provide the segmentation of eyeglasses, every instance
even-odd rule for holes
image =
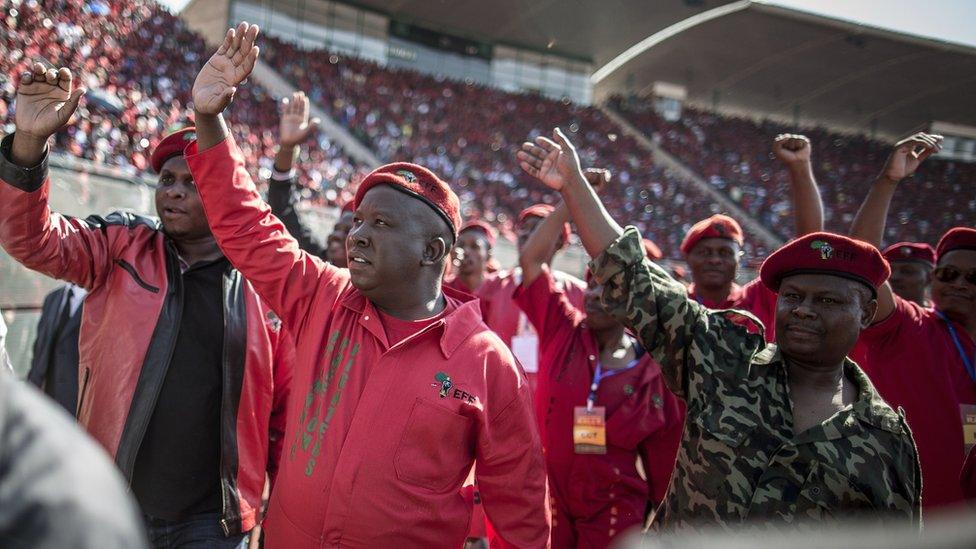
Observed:
[[[961,275],[963,276],[965,281],[972,285],[976,285],[976,268],[965,271],[965,272],[953,266],[943,266],[936,268],[933,272],[933,276],[941,282],[950,283],[956,280]]]

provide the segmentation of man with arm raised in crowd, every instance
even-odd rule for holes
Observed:
[[[528,386],[511,353],[482,322],[478,301],[442,287],[443,273],[460,225],[459,201],[449,186],[426,168],[405,162],[379,167],[365,178],[356,194],[354,225],[346,241],[350,269],[338,269],[301,250],[261,200],[221,114],[257,61],[256,27],[243,23],[228,32],[223,43],[199,73],[192,89],[198,138],[187,150],[190,171],[197,180],[209,223],[222,250],[282,318],[298,344],[285,447],[264,528],[266,547],[401,547],[461,546],[468,531],[470,510],[458,493],[473,464],[487,517],[502,537],[497,545],[531,548],[548,547],[549,523],[545,469]]]
[[[902,418],[883,402],[861,369],[846,357],[861,330],[870,324],[876,309],[875,291],[888,275],[888,267],[878,251],[870,245],[831,233],[813,233],[785,245],[767,258],[760,272],[762,282],[778,294],[776,316],[777,344],[765,344],[761,322],[741,310],[712,311],[689,298],[684,288],[645,256],[637,229],[622,230],[610,217],[582,175],[575,149],[557,128],[553,140],[542,138],[524,145],[519,157],[523,168],[564,197],[589,255],[594,278],[604,286],[603,303],[609,312],[632,331],[660,364],[669,387],[687,406],[685,429],[670,487],[657,522],[664,529],[711,524],[730,527],[751,520],[785,524],[852,517],[920,524],[918,463],[912,438]]]
[[[892,293],[891,285],[887,282],[879,289],[877,314],[873,325],[860,335],[858,358],[883,397],[893,406],[904,407],[907,419],[917,440],[925,488],[924,503],[927,509],[959,503],[963,497],[958,481],[967,450],[964,444],[962,416],[976,414],[976,344],[976,228],[958,227],[946,232],[935,250],[936,264],[932,279],[932,310]],[[881,245],[890,201],[900,185],[912,185],[909,179],[926,158],[941,148],[942,136],[919,133],[897,143],[852,224],[851,235],[877,246]]]
[[[150,164],[160,176],[155,196],[158,219],[121,212],[78,220],[49,211],[48,139],[68,123],[84,90],[74,88],[70,69],[46,69],[38,63],[18,81],[16,132],[0,141],[0,243],[10,255],[29,268],[88,290],[82,315],[79,346],[78,421],[113,456],[142,508],[152,545],[162,548],[206,540],[220,547],[236,547],[258,521],[266,471],[273,479],[283,433],[290,367],[287,343],[281,337],[279,320],[262,303],[247,281],[224,257],[210,231],[183,150],[193,139],[192,127],[167,136],[153,151]]]

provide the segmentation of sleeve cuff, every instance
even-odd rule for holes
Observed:
[[[293,168],[287,172],[283,172],[273,168],[272,174],[270,180],[274,182],[289,183],[297,177],[297,171]]]
[[[26,168],[13,163],[12,158],[12,146],[14,135],[12,132],[0,141],[0,179],[12,186],[26,192],[34,192],[41,188],[48,175],[49,147],[46,146],[41,162],[36,166]]]
[[[634,226],[628,226],[619,238],[609,245],[605,251],[597,257],[590,261],[589,268],[592,274],[600,284],[604,284],[617,274],[631,266],[643,261],[645,257],[640,233]]]

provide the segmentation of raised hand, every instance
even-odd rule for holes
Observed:
[[[811,162],[811,146],[810,141],[806,136],[797,134],[779,134],[774,140],[773,147],[773,151],[776,158],[788,167],[805,166]]]
[[[932,154],[941,150],[943,136],[920,132],[898,142],[886,162],[882,171],[881,178],[894,182],[898,182],[914,174],[921,163]]]
[[[585,179],[593,188],[598,194],[603,192],[609,184],[611,179],[611,174],[610,170],[603,168],[586,168],[583,173]]]
[[[254,44],[259,31],[257,26],[242,22],[237,27],[228,30],[223,42],[217,51],[208,61],[198,74],[192,89],[194,108],[199,114],[214,115],[222,113],[232,100],[238,85],[250,75],[259,54],[259,48]]]
[[[559,191],[574,178],[583,177],[577,152],[560,129],[555,128],[552,140],[539,136],[534,143],[527,142],[523,144],[521,149],[516,155],[520,165],[525,172],[534,177],[553,190]]]
[[[300,91],[292,94],[291,98],[282,98],[282,112],[279,124],[279,144],[283,147],[294,147],[305,141],[317,128],[320,122],[318,118],[309,120],[309,101],[305,93]]]
[[[70,70],[63,67],[59,69],[51,68],[47,69],[40,63],[35,63],[31,69],[22,74],[17,88],[15,124],[16,134],[25,137],[30,137],[33,141],[44,142],[52,135],[68,124],[86,90],[82,88],[73,89],[73,76]]]

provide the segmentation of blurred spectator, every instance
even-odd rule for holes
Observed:
[[[109,457],[85,435],[75,421],[27,384],[18,381],[8,372],[0,371],[0,546],[11,548],[34,548],[137,549],[147,546],[141,520],[126,485]]]

